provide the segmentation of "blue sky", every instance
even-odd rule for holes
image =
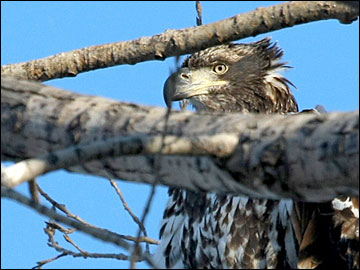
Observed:
[[[195,2],[19,2],[1,1],[1,65],[22,62],[93,45],[129,40],[161,33],[168,29],[179,29],[195,26]],[[301,109],[313,107],[318,104],[323,104],[328,111],[351,111],[359,108],[359,22],[344,26],[335,20],[327,20],[293,27],[241,40],[241,42],[251,42],[270,35],[285,51],[284,59],[294,67],[285,74],[298,88],[293,90]],[[162,61],[150,61],[131,66],[125,65],[84,73],[74,78],[59,79],[46,82],[47,84],[85,94],[98,95],[118,100],[141,104],[165,107],[162,95],[163,84],[170,72],[175,66],[174,57]],[[39,185],[57,201],[64,204],[74,213],[97,226],[104,227],[119,233],[133,235],[137,232],[137,228],[123,208],[107,179],[58,171],[38,178]],[[46,219],[26,207],[5,199],[1,199],[1,268],[31,268],[38,261],[54,257],[59,253],[47,246],[47,238],[43,231]],[[260,7],[273,5],[282,2],[218,2],[203,2],[203,24],[209,23]],[[128,262],[105,259],[88,259],[64,257],[43,267],[46,268],[128,268]],[[149,194],[150,189],[147,185],[135,184],[119,181],[119,185],[127,201],[137,215],[141,216],[144,204]],[[167,188],[159,186],[146,223],[149,236],[158,238],[158,228],[167,199]],[[114,253],[123,252],[120,248],[94,239],[81,233],[72,237],[80,247],[90,252],[105,252]],[[24,194],[28,194],[26,185],[15,188]],[[57,240],[67,248],[72,248],[58,235]],[[143,263],[138,263],[139,268],[148,267]]]

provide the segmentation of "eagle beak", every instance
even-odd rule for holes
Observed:
[[[171,109],[171,103],[174,101],[191,98],[191,97],[201,95],[208,94],[211,87],[214,86],[223,85],[227,83],[226,81],[218,80],[218,78],[210,69],[206,68],[202,68],[192,71],[189,68],[185,67],[180,69],[174,73],[166,80],[163,91],[164,99],[167,106]]]

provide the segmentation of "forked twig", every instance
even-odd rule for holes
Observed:
[[[135,214],[130,207],[126,201],[122,192],[113,178],[109,178],[111,184],[115,189],[126,211],[127,211],[134,221],[139,227],[143,233],[146,238],[147,236],[147,234],[146,229],[143,224],[140,220]],[[149,243],[146,243],[146,251],[149,252],[150,252]]]

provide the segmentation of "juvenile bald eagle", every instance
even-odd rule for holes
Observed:
[[[350,199],[320,204],[309,204],[287,200],[277,201],[211,193],[199,193],[178,189],[169,189],[170,198],[165,211],[160,231],[161,243],[156,255],[157,260],[163,262],[162,267],[171,268],[294,268],[300,267],[311,268],[318,266],[347,267],[358,266],[356,255],[349,247],[355,244],[346,240],[359,238],[355,204]],[[185,60],[181,69],[169,77],[165,83],[164,94],[165,102],[169,107],[173,101],[188,99],[197,111],[203,111],[257,113],[281,113],[298,112],[298,105],[289,88],[290,82],[278,72],[288,68],[285,63],[279,61],[284,52],[275,44],[271,44],[271,39],[267,38],[251,44],[229,44],[213,47],[195,53]],[[341,216],[345,209],[349,217]],[[347,235],[343,234],[347,228]]]

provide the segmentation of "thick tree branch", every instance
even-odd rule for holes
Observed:
[[[133,64],[150,60],[163,60],[168,57],[192,53],[208,47],[268,32],[318,20],[337,19],[342,23],[347,24],[356,20],[359,15],[359,8],[357,2],[323,1],[295,1],[264,8],[258,8],[254,11],[242,14],[210,24],[178,30],[168,30],[161,34],[150,37],[143,37],[135,40],[88,47],[43,58],[23,63],[4,65],[1,69],[1,74],[15,76],[20,78],[43,81],[58,78],[75,76],[82,72],[124,64]]]
[[[96,159],[100,159],[108,157],[115,157],[125,155],[154,155],[160,152],[167,155],[213,155],[219,157],[226,155],[230,155],[235,149],[238,139],[236,135],[219,134],[210,136],[196,136],[188,137],[168,135],[165,139],[166,146],[162,150],[161,146],[162,136],[158,135],[138,135],[118,137],[101,141],[80,145],[72,146],[63,150],[56,151],[34,158],[25,160],[17,163],[6,170],[6,177],[2,183],[10,187],[16,186],[26,181],[32,181],[33,178],[48,172],[62,168],[68,168],[74,165],[81,165],[82,163]]]
[[[272,198],[289,197],[306,201],[324,201],[341,194],[358,196],[359,178],[359,139],[358,112],[344,113],[287,115],[199,114],[191,112],[172,112],[169,118],[165,140],[165,147],[161,148],[160,138],[164,130],[165,109],[118,102],[104,98],[81,95],[32,82],[2,77],[1,104],[2,111],[1,126],[2,159],[8,159],[17,161],[29,158],[39,158],[44,170],[40,173],[63,166],[72,171],[148,183],[154,183],[154,156],[161,150],[164,155],[161,161],[159,184],[196,190],[215,191],[221,193],[246,194],[251,196]],[[13,179],[6,183],[10,186],[19,184]],[[4,171],[11,179],[17,174],[9,174],[10,168]],[[66,157],[60,153],[73,150]],[[87,150],[92,148],[97,149],[92,152]]]

